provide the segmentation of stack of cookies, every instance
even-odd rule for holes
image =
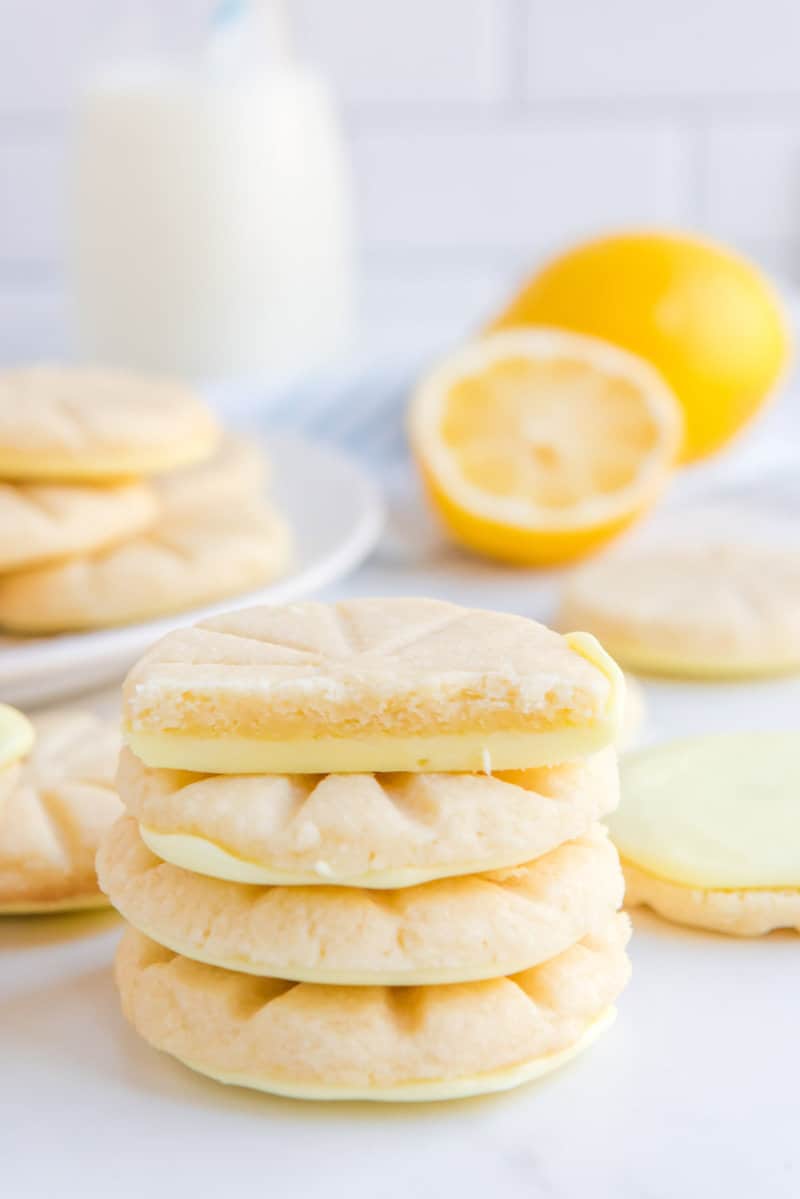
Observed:
[[[38,367],[0,374],[0,629],[13,633],[48,634],[132,623],[200,605],[260,587],[287,568],[290,537],[283,521],[263,500],[263,468],[255,448],[221,440],[220,429],[203,403],[182,384],[107,372]]]
[[[606,1027],[629,973],[619,860],[599,822],[618,802],[615,739],[623,696],[619,670],[590,637],[559,635],[529,620],[420,598],[251,608],[167,636],[133,669],[125,685],[123,750],[117,784],[128,814],[113,827],[98,856],[100,884],[130,924],[117,955],[117,980],[125,1013],[147,1042],[218,1080],[298,1097],[397,1100],[452,1098],[507,1088],[553,1069],[585,1047]]]

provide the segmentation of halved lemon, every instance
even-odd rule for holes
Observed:
[[[711,455],[737,434],[774,393],[791,357],[791,337],[781,302],[767,278],[749,261],[723,246],[680,233],[636,231],[603,237],[581,244],[552,260],[525,285],[492,324],[492,330],[549,325],[605,339],[646,359],[659,370],[682,404],[685,414],[685,433],[681,456],[684,463]]]
[[[555,564],[585,555],[625,528],[652,505],[669,478],[681,447],[684,426],[681,405],[657,371],[642,359],[598,339],[552,328],[503,331],[462,347],[420,382],[411,402],[409,424],[411,444],[432,503],[454,538],[467,547],[500,560],[529,565]]]

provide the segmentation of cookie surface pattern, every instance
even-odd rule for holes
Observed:
[[[27,758],[5,775],[0,783],[0,912],[30,912],[92,906],[105,902],[97,886],[94,859],[100,841],[122,810],[113,784],[120,737],[115,728],[86,712],[66,709],[34,717],[35,744]]]
[[[198,606],[263,586],[286,570],[290,559],[291,536],[284,520],[265,505],[255,504],[242,508],[226,508],[218,512],[202,511],[161,523],[152,530],[99,553],[0,578],[0,628],[23,633],[48,633],[123,625]]]
[[[616,916],[604,932],[585,939],[555,959],[510,978],[445,986],[400,988],[324,986],[251,977],[191,961],[161,947],[132,929],[125,934],[117,955],[116,976],[125,1015],[147,1042],[200,1071],[227,1082],[298,1097],[336,1099],[438,1099],[503,1089],[547,1068],[546,1058],[576,1048],[605,1016],[630,977],[625,949],[630,930],[626,916]]]
[[[0,373],[0,478],[45,481],[105,480],[158,473],[210,457],[219,441],[218,425],[209,410],[190,388],[177,381],[116,371],[47,366],[10,369]]]
[[[800,554],[795,550],[745,544],[717,546],[667,547],[610,557],[587,566],[573,575],[562,598],[559,626],[590,629],[622,665],[642,672],[701,678],[748,677],[800,670]]]
[[[0,484],[0,572],[17,571],[52,560],[96,550],[142,532],[154,524],[158,513],[155,492],[145,484],[126,484],[107,487],[45,484]]]
[[[145,767],[127,748],[121,752],[117,783],[124,804],[141,824],[145,840],[158,856],[198,873],[249,883],[347,885],[374,888],[409,886],[439,878],[513,866],[535,858],[586,832],[592,823],[615,808],[620,794],[616,758],[611,748],[582,761],[559,766],[496,774],[294,775],[203,775]]]
[[[228,969],[307,982],[359,985],[412,985],[460,982],[516,973],[558,955],[585,936],[606,927],[622,901],[623,881],[616,852],[600,827],[532,863],[509,870],[444,880],[378,894],[357,888],[308,886],[261,887],[210,879],[159,861],[147,848],[132,817],[119,820],[101,846],[97,862],[100,885],[126,920],[152,939],[190,958]]]

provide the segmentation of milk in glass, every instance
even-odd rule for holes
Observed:
[[[239,4],[233,19],[211,33],[207,46],[193,56],[122,60],[98,72],[85,87],[79,107],[75,168],[73,274],[77,330],[83,356],[106,363],[208,378],[261,377],[308,367],[344,348],[353,334],[354,280],[351,183],[345,150],[329,93],[320,76],[290,56],[272,4]]]

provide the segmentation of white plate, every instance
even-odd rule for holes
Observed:
[[[35,705],[101,686],[121,676],[149,645],[173,628],[190,624],[219,612],[260,603],[281,603],[294,600],[332,583],[359,565],[378,541],[383,522],[383,507],[377,488],[359,466],[335,449],[283,435],[267,439],[266,447],[272,466],[271,494],[293,528],[296,545],[296,565],[291,572],[267,587],[205,607],[144,623],[94,632],[30,639],[0,637],[0,699],[20,705]]]

